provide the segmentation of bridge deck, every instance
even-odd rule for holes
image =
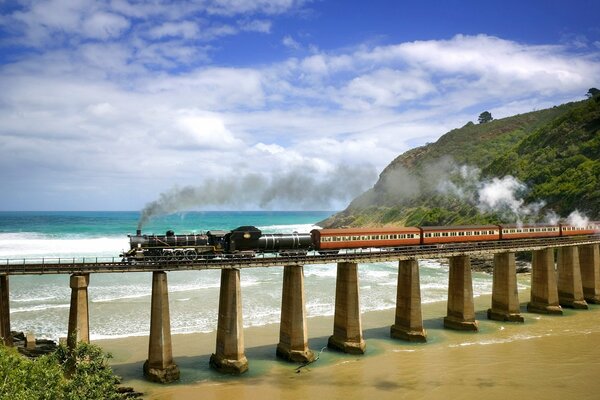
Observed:
[[[8,259],[0,260],[0,275],[75,274],[92,273],[140,272],[221,269],[269,267],[278,267],[288,265],[303,265],[345,262],[355,262],[359,263],[395,261],[410,259],[426,259],[443,258],[462,255],[479,256],[507,252],[532,251],[550,247],[576,246],[600,243],[600,235],[570,236],[562,237],[463,243],[436,245],[410,246],[394,249],[368,249],[346,250],[337,254],[320,254],[314,253],[303,256],[282,256],[275,254],[262,254],[249,258],[237,258],[229,257],[197,260],[193,262],[185,261],[147,261],[131,263],[121,261],[120,257],[50,258],[26,259]]]

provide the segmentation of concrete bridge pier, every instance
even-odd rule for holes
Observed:
[[[596,244],[579,247],[579,257],[584,297],[587,302],[593,304],[600,304],[600,245]]]
[[[358,269],[357,263],[347,262],[339,262],[337,266],[335,307],[334,324],[334,330],[333,334],[328,341],[328,347],[336,349],[351,354],[364,354],[366,346],[362,333],[359,302]]]
[[[530,301],[527,306],[528,312],[546,314],[551,314],[562,315],[563,312],[559,302],[554,261],[554,249],[550,248],[532,251],[532,265],[531,292]]]
[[[315,360],[315,354],[308,348],[308,338],[306,320],[303,266],[284,266],[280,331],[280,339],[276,351],[277,356],[286,360],[303,363],[309,362]]]
[[[395,324],[391,326],[391,337],[414,342],[426,342],[426,331],[423,326],[421,306],[421,302],[420,283],[418,261],[416,259],[399,261],[398,274],[397,297],[395,320]]]
[[[471,269],[471,265],[469,256],[457,256],[449,258],[449,283],[448,294],[447,315],[444,319],[444,327],[451,329],[473,331],[478,331],[478,322],[475,317]]]
[[[89,321],[88,296],[89,274],[82,274],[78,275],[74,274],[70,276],[71,297],[67,337],[67,346],[72,349],[75,348],[78,342],[82,342],[89,343]]]
[[[216,352],[210,356],[210,366],[222,373],[235,374],[240,374],[248,370],[248,362],[244,350],[243,326],[240,279],[240,269],[221,269],[221,276],[216,347]]]
[[[150,332],[148,354],[148,358],[143,367],[144,375],[151,381],[163,383],[169,383],[178,380],[180,376],[180,371],[178,367],[174,362],[172,354],[172,347],[170,325],[170,317],[168,295],[167,273],[163,271],[154,271],[152,277],[152,288],[151,311]]]
[[[578,247],[572,246],[570,247],[562,247],[558,249],[557,262],[559,303],[561,306],[579,309],[589,309],[584,297],[579,259]]]
[[[13,345],[12,340],[10,318],[9,290],[9,280],[7,275],[1,275],[0,278],[0,340],[7,346]]]
[[[494,255],[493,285],[492,298],[492,307],[487,311],[488,319],[500,321],[520,322],[524,322],[524,318],[520,315],[520,305],[518,297],[515,257],[515,253],[501,253]]]

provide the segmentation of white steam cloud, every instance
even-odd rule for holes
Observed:
[[[567,218],[567,222],[571,225],[579,227],[584,227],[588,226],[590,221],[588,217],[582,214],[577,210],[574,210]]]
[[[482,212],[490,212],[498,214],[508,221],[512,221],[518,224],[529,221],[537,221],[541,219],[546,223],[557,224],[561,218],[554,210],[544,210],[544,215],[540,219],[540,214],[546,205],[546,201],[542,200],[527,204],[524,199],[530,189],[516,177],[508,175],[501,178],[481,179],[481,172],[478,168],[466,165],[459,166],[454,165],[449,170],[448,174],[440,183],[437,189],[442,194],[451,195],[476,206]],[[581,227],[587,226],[590,219],[578,210],[574,210],[566,219],[570,225]]]

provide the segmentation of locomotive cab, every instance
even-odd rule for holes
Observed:
[[[206,233],[208,237],[208,245],[213,246],[215,251],[220,252],[224,251],[226,247],[226,237],[229,232],[222,230],[213,230]]]
[[[226,238],[228,245],[227,252],[239,252],[253,250],[257,249],[259,239],[262,234],[261,230],[253,226],[241,226],[231,231]]]

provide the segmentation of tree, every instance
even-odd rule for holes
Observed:
[[[593,98],[599,95],[600,95],[600,90],[596,88],[590,88],[586,94],[587,97],[589,98]]]
[[[479,115],[478,120],[479,124],[481,124],[489,122],[493,120],[492,114],[488,111],[484,111]]]

